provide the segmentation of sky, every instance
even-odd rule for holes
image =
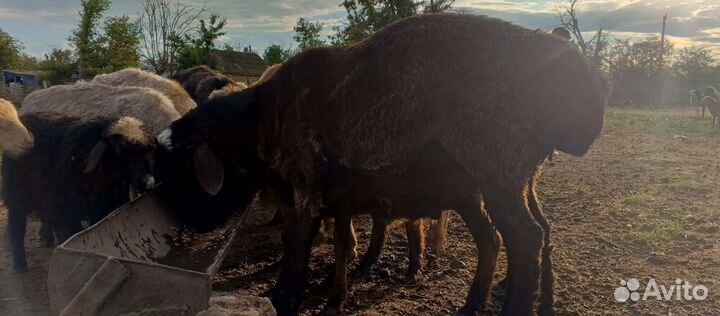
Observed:
[[[663,14],[668,13],[667,36],[679,48],[694,45],[711,49],[716,56],[720,57],[720,0],[579,0],[578,7],[581,29],[590,32],[600,27],[611,30],[612,36],[637,39],[653,34],[660,35]],[[294,46],[292,29],[299,17],[305,17],[313,21],[320,21],[326,25],[324,34],[328,35],[332,26],[340,24],[345,15],[344,10],[339,6],[340,0],[181,0],[181,2],[200,7],[204,5],[209,11],[227,18],[226,35],[219,40],[235,47],[251,46],[261,52],[269,45],[278,44],[287,47]],[[67,39],[79,19],[80,0],[0,0],[0,28],[21,41],[29,54],[39,57],[53,48],[68,48]],[[558,24],[557,9],[565,0],[455,0],[455,9],[504,19],[529,28],[550,29]],[[125,15],[136,17],[140,11],[140,0],[114,0],[106,16]]]

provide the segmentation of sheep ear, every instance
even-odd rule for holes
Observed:
[[[91,151],[88,157],[86,166],[83,172],[86,174],[91,172],[95,170],[99,164],[100,161],[107,147],[107,144],[105,140],[99,140],[96,144]]]
[[[196,176],[201,187],[208,193],[212,195],[217,195],[223,186],[224,178],[224,168],[221,161],[217,157],[206,142],[203,142],[196,146],[193,155],[193,162]]]

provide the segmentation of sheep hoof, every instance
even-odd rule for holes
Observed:
[[[332,316],[342,316],[349,315],[340,307],[330,307],[326,306],[322,312],[321,315]]]
[[[453,315],[455,316],[477,316],[478,314],[477,310],[467,305],[464,306]]]
[[[554,316],[555,314],[554,309],[552,305],[541,304],[539,314],[541,316]]]

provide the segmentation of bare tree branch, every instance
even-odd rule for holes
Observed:
[[[175,73],[175,59],[177,54],[178,42],[184,40],[185,35],[197,28],[197,20],[207,11],[204,6],[199,8],[176,1],[170,0],[142,0],[141,5],[143,11],[140,15],[139,21],[142,28],[141,43],[141,57],[144,64],[158,74]]]

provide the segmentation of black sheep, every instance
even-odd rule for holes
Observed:
[[[4,181],[3,195],[8,211],[8,225],[14,269],[26,270],[24,243],[27,215],[34,211],[43,222],[44,240],[53,230],[60,243],[82,229],[81,221],[97,222],[113,210],[128,201],[131,187],[142,192],[154,186],[152,153],[155,147],[154,139],[149,135],[141,122],[135,118],[123,117],[117,119],[99,118],[86,119],[55,113],[40,113],[24,114],[20,119],[35,137],[35,147],[21,158],[6,158],[1,167]]]
[[[542,312],[552,313],[551,289],[552,271],[549,265],[549,227],[534,196],[527,193],[533,187],[539,165],[555,149],[575,155],[584,155],[601,132],[609,86],[605,77],[565,40],[557,36],[532,31],[496,19],[467,15],[444,14],[415,16],[393,23],[361,42],[348,47],[308,49],[288,60],[269,81],[227,97],[214,99],[174,123],[158,137],[158,143],[177,157],[192,157],[196,169],[208,171],[196,174],[200,185],[211,193],[221,189],[223,168],[251,170],[258,175],[276,174],[288,183],[294,208],[285,219],[283,265],[272,300],[280,316],[294,313],[301,305],[312,241],[323,217],[335,217],[335,278],[333,294],[326,307],[327,314],[341,313],[347,298],[346,247],[350,234],[350,219],[353,215],[385,209],[393,211],[389,218],[438,216],[442,210],[453,209],[463,218],[475,240],[479,255],[476,273],[460,315],[472,315],[483,309],[489,294],[497,252],[495,227],[502,235],[509,259],[508,290],[501,315],[533,315],[542,280]],[[222,166],[215,151],[236,155],[235,164]]]

